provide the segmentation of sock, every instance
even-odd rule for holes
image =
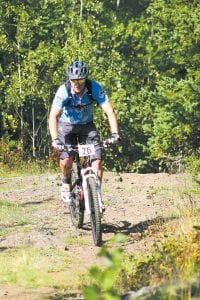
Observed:
[[[62,182],[66,184],[70,184],[71,182],[70,183],[70,178],[65,179],[67,178],[62,178]]]

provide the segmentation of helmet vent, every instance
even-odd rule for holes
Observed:
[[[83,79],[87,78],[89,72],[88,69],[87,65],[82,61],[73,61],[68,67],[67,71],[67,75],[70,80],[73,79]]]

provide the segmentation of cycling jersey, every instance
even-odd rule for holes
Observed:
[[[71,87],[71,94],[72,98],[70,100],[65,84],[61,85],[58,89],[53,100],[52,106],[61,109],[60,121],[70,124],[87,124],[93,122],[93,106],[95,102],[100,106],[104,103],[108,101],[108,96],[104,91],[100,84],[93,80],[91,80],[91,85],[92,95],[95,100],[96,101],[92,101],[90,96],[87,94],[88,90],[86,86],[83,94],[80,99],[74,92]]]

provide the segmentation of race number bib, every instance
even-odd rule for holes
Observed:
[[[81,157],[95,155],[95,148],[93,144],[87,144],[85,145],[78,145],[79,156]]]

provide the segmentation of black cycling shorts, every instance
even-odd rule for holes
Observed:
[[[58,132],[60,141],[64,143],[66,145],[77,145],[77,143],[82,144],[95,144],[95,155],[94,159],[102,159],[102,151],[100,145],[100,138],[97,131],[96,127],[94,123],[82,124],[74,125],[76,124],[69,124],[60,121],[58,124]],[[64,159],[70,156],[67,152],[64,151],[60,153],[60,159]]]

